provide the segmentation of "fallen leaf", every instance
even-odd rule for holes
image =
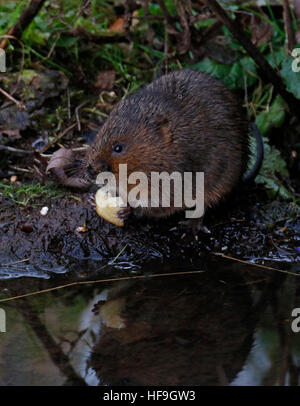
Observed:
[[[65,148],[61,148],[53,154],[50,160],[46,169],[46,173],[52,172],[57,178],[60,183],[61,184],[68,187],[83,189],[90,187],[90,183],[82,178],[78,177],[68,177],[65,172],[65,169],[71,168],[74,164],[75,160],[73,151]]]
[[[103,70],[98,72],[97,79],[95,85],[96,88],[102,91],[111,91],[113,88],[114,83],[115,79],[115,71],[113,70]]]
[[[252,36],[251,40],[254,45],[258,46],[271,40],[271,39],[273,35],[273,29],[271,25],[266,21],[263,20],[257,16],[252,15],[254,16],[251,16],[251,25],[250,23],[251,28]]]
[[[52,156],[50,160],[46,169],[46,173],[49,173],[50,170],[57,169],[65,169],[71,166],[74,162],[74,156],[73,151],[68,149],[62,148],[61,148],[55,152]]]
[[[117,32],[119,33],[124,31],[124,17],[119,17],[115,22],[108,27],[108,31],[111,32]]]

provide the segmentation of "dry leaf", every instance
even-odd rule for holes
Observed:
[[[56,176],[61,184],[68,187],[72,187],[76,188],[83,189],[90,187],[90,183],[83,179],[78,177],[68,177],[65,172],[65,169],[71,168],[74,163],[74,154],[72,150],[62,148],[55,152],[50,160],[46,169],[46,173],[53,172]]]
[[[254,45],[258,46],[271,40],[271,39],[273,35],[273,29],[271,25],[266,21],[264,21],[258,17],[253,15],[251,18],[251,28],[252,36],[251,40]]]
[[[114,83],[115,79],[115,71],[113,70],[103,70],[98,72],[97,79],[95,85],[95,87],[102,91],[111,91],[113,88]]]
[[[74,162],[74,155],[72,150],[69,150],[64,148],[60,148],[59,150],[54,153],[53,154],[50,160],[46,169],[46,173],[53,169],[64,169],[70,167]]]
[[[119,33],[124,31],[124,21],[125,21],[124,17],[119,17],[115,22],[108,27],[108,31],[111,32],[117,32]]]

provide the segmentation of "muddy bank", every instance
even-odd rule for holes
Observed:
[[[263,263],[274,261],[285,263],[297,263],[300,258],[300,219],[298,211],[292,203],[257,201],[257,190],[253,188],[243,191],[242,195],[237,193],[217,209],[206,212],[205,223],[211,234],[199,233],[197,241],[184,221],[184,216],[176,216],[163,220],[137,219],[132,217],[123,229],[110,224],[98,217],[88,201],[88,194],[74,195],[67,194],[59,198],[40,199],[25,207],[18,206],[8,198],[2,197],[0,216],[1,261],[0,278],[12,278],[24,276],[47,278],[54,274],[64,273],[71,270],[75,271],[79,262],[90,263],[101,275],[104,266],[111,263],[114,268],[137,273],[142,265],[171,262],[191,263],[201,255],[212,252],[240,258],[254,262]],[[44,217],[39,212],[44,205],[50,209]]]

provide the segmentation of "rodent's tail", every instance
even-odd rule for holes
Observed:
[[[251,123],[252,130],[256,140],[256,160],[254,165],[245,175],[243,179],[244,182],[248,182],[253,181],[259,172],[261,168],[264,157],[264,147],[262,137],[256,124],[255,123]]]

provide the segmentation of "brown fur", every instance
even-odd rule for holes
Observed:
[[[241,178],[247,167],[248,159],[248,122],[240,104],[221,82],[208,75],[190,70],[182,70],[170,73],[159,78],[133,95],[120,102],[110,115],[97,136],[95,143],[89,151],[87,157],[89,168],[98,173],[108,166],[118,178],[118,164],[125,162],[128,166],[128,175],[135,171],[141,171],[150,176],[151,171],[182,172],[205,172],[205,208],[216,204],[231,191]],[[143,208],[141,214],[158,217],[171,214],[179,208]],[[125,146],[124,153],[117,154],[112,151],[116,142]]]

